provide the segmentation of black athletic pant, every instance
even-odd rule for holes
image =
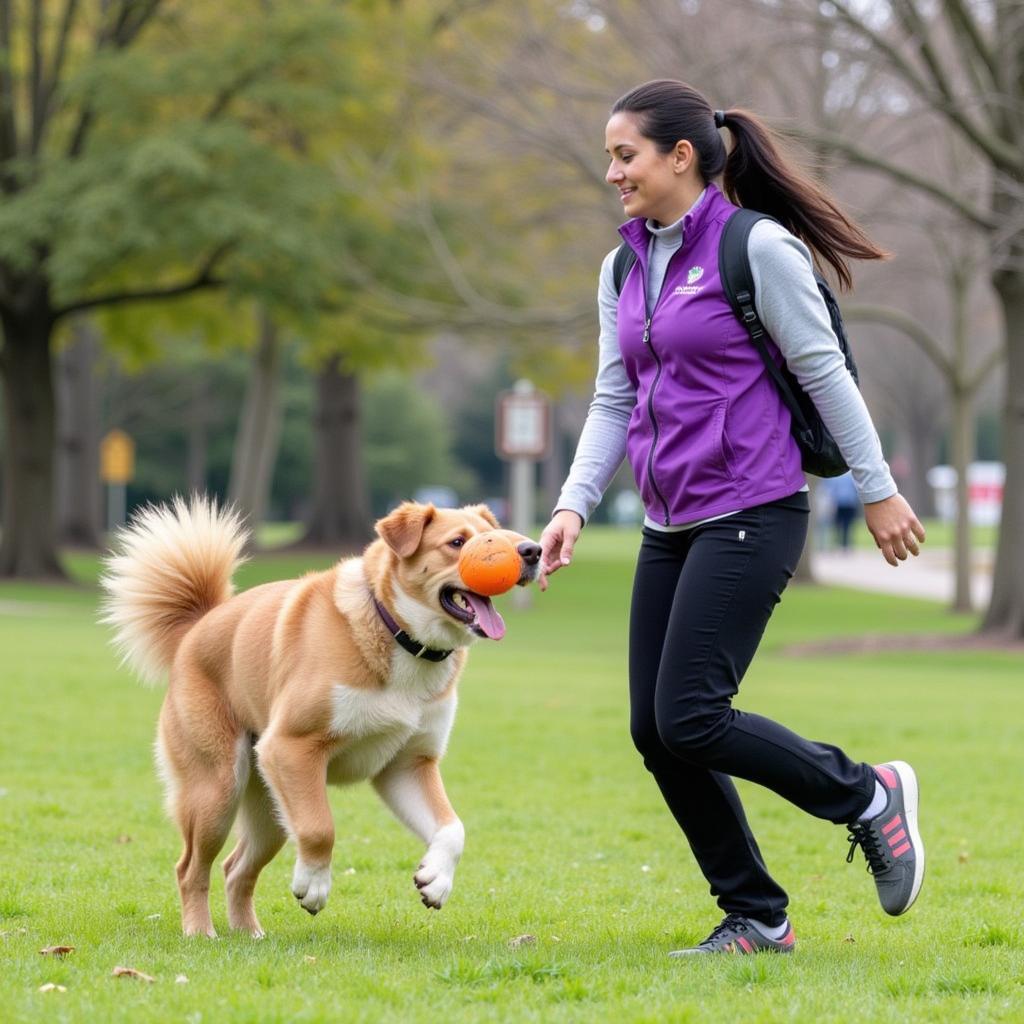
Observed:
[[[730,776],[761,783],[813,815],[838,823],[851,822],[864,810],[873,796],[875,775],[869,764],[852,762],[838,747],[806,740],[767,718],[733,709],[731,701],[756,650],[768,620],[798,562],[807,533],[808,495],[798,494],[684,531],[669,533],[644,528],[632,599],[629,661],[632,738],[683,831],[720,907],[776,926],[785,919],[786,893],[768,874]]]

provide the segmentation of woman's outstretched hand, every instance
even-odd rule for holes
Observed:
[[[541,569],[538,584],[542,591],[546,590],[548,585],[548,577],[559,569],[570,564],[575,543],[582,529],[583,523],[582,518],[575,512],[563,509],[556,512],[547,526],[543,531],[540,538],[541,550]]]
[[[891,566],[898,566],[899,562],[907,559],[908,553],[917,556],[919,552],[919,542],[925,542],[925,530],[906,500],[898,492],[885,500],[864,504],[864,514],[868,528],[886,560]]]

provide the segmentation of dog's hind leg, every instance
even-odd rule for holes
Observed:
[[[242,798],[238,822],[239,839],[234,849],[223,864],[227,901],[228,922],[232,928],[249,932],[255,938],[262,938],[265,934],[256,916],[253,899],[254,889],[260,873],[286,842],[286,833],[277,818],[273,800],[258,772],[252,772]]]
[[[183,933],[188,936],[200,934],[215,937],[209,906],[210,873],[214,861],[228,837],[248,767],[248,738],[236,729],[216,707],[206,707],[207,716],[202,728],[183,729],[180,714],[169,696],[160,717],[158,752],[162,770],[169,783],[169,806],[182,834],[184,849],[176,867],[181,903]],[[197,710],[194,705],[190,710],[194,722]]]

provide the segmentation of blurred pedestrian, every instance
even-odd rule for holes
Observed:
[[[839,476],[825,479],[822,483],[832,505],[832,519],[836,547],[844,551],[850,550],[852,529],[861,507],[860,497],[852,473],[848,472]]]

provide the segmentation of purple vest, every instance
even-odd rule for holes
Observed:
[[[628,429],[627,452],[649,518],[665,525],[678,525],[779,499],[800,490],[805,485],[799,451],[790,433],[790,416],[749,337],[724,296],[718,269],[718,245],[726,221],[735,207],[711,184],[700,205],[683,219],[683,246],[672,256],[652,316],[647,321],[645,301],[649,233],[642,218],[629,220],[619,232],[636,253],[637,261],[624,282],[618,302],[617,320],[618,340],[626,371],[638,395]],[[778,361],[783,358],[769,341]]]

